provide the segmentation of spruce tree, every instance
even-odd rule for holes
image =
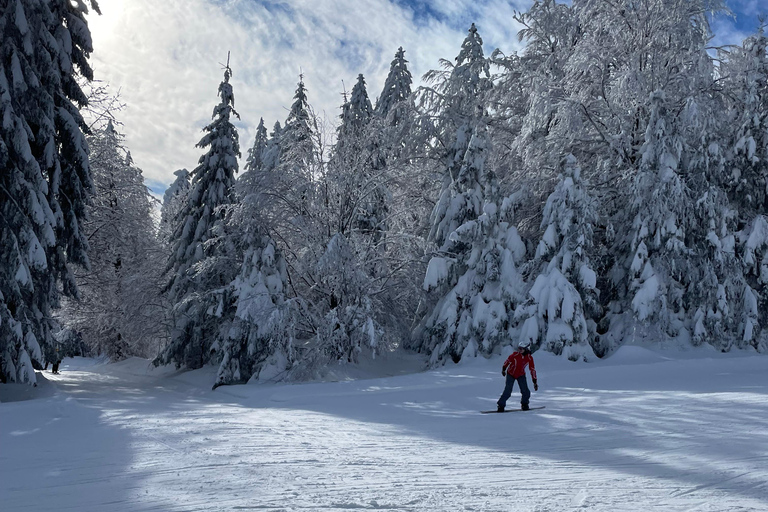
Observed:
[[[190,188],[190,172],[186,169],[180,169],[174,172],[175,180],[164,193],[161,211],[161,217],[159,229],[159,234],[164,243],[170,243],[173,234],[179,221],[178,217],[187,202],[187,198]]]
[[[734,137],[731,181],[729,190],[743,217],[740,222],[743,226],[751,222],[755,215],[768,212],[768,36],[764,34],[765,26],[761,25],[757,33],[747,38],[741,48],[735,50],[730,60],[728,70],[736,76],[737,88],[734,92],[737,96],[738,128]]]
[[[765,319],[768,315],[768,296],[765,291],[768,280],[768,37],[765,33],[765,25],[763,22],[757,32],[745,40],[741,48],[734,49],[726,64],[725,74],[732,77],[731,94],[736,98],[735,105],[737,130],[730,144],[732,157],[730,163],[731,174],[727,189],[738,214],[738,222],[744,281],[741,303],[732,308],[740,313],[737,344],[753,346],[762,351],[768,350],[768,338],[765,327]]]
[[[447,257],[451,262],[451,271],[434,288],[430,287],[418,313],[426,315],[413,334],[411,343],[414,347],[431,352],[436,348],[438,339],[443,338],[442,345],[453,347],[455,334],[449,329],[444,333],[430,326],[443,298],[451,291],[464,271],[470,246],[464,243],[455,243],[450,238],[451,234],[466,222],[474,220],[481,214],[484,201],[484,187],[480,165],[484,164],[487,142],[486,131],[487,120],[484,110],[484,96],[491,88],[489,64],[483,53],[481,39],[473,23],[454,65],[445,61],[441,62],[448,71],[441,73],[433,70],[424,77],[437,85],[423,94],[422,102],[435,117],[434,132],[446,150],[437,150],[436,157],[444,167],[441,190],[430,218],[431,228],[426,240],[439,251],[434,257]],[[462,355],[454,349],[451,354],[455,361]]]
[[[206,133],[196,146],[207,150],[191,174],[191,187],[186,204],[179,215],[180,221],[173,235],[172,253],[168,265],[170,280],[167,287],[173,310],[173,325],[170,342],[157,359],[156,364],[172,363],[189,368],[199,368],[209,361],[211,344],[231,313],[231,295],[228,288],[236,272],[237,258],[224,222],[228,206],[234,203],[235,174],[238,170],[239,144],[238,132],[232,122],[232,116],[240,117],[234,109],[234,96],[230,80],[232,73],[227,64],[218,92],[221,101],[213,110],[213,121],[202,130]]]
[[[432,213],[431,220],[432,227],[428,239],[441,248],[445,244],[448,234],[465,221],[480,214],[482,192],[467,175],[461,176],[464,159],[475,125],[482,119],[484,123],[484,96],[491,88],[489,61],[484,57],[481,39],[473,23],[454,65],[444,62],[450,71],[434,89],[437,95],[432,106],[437,109],[436,129],[446,148],[440,159],[446,167],[439,199]],[[438,80],[440,75],[435,71],[424,76],[429,80]],[[464,193],[477,196],[467,202],[463,198]]]
[[[468,185],[460,203],[483,201],[481,214],[466,220],[452,230],[439,254],[431,258],[423,284],[424,290],[438,297],[436,304],[417,333],[422,339],[420,349],[430,354],[430,364],[434,366],[450,360],[457,362],[464,358],[490,354],[510,338],[513,312],[522,299],[524,283],[518,268],[526,254],[525,246],[511,222],[514,215],[514,198],[501,199],[495,175],[487,161],[490,151],[487,126],[480,120],[473,133],[459,174],[459,181]]]
[[[317,127],[311,113],[307,98],[307,91],[302,76],[299,81],[289,113],[280,135],[280,157],[278,167],[280,179],[286,182],[286,204],[296,217],[304,217],[309,214],[310,204],[314,195],[314,179],[312,168],[315,161],[314,143],[313,138],[317,131]]]
[[[248,206],[252,198],[245,198],[244,203],[239,206],[239,214],[235,216],[245,249],[240,272],[232,284],[235,312],[231,327],[220,334],[221,340],[217,342],[220,361],[214,388],[222,385],[246,382],[253,377],[262,380],[284,380],[296,357],[295,351],[291,305],[285,298],[287,283],[286,263],[279,248],[254,217],[248,214],[252,211]]]
[[[262,117],[257,128],[253,146],[248,150],[248,154],[243,172],[238,180],[238,193],[241,198],[253,192],[262,185],[265,179],[265,172],[265,160],[269,158],[266,154],[270,142]]]
[[[395,57],[391,63],[390,69],[381,94],[376,102],[375,113],[382,118],[387,118],[392,112],[392,124],[397,124],[402,117],[398,107],[402,102],[411,96],[412,76],[407,66],[408,61],[404,58],[405,51],[401,46],[396,53]]]
[[[349,107],[345,112],[346,116],[342,116],[342,127],[349,133],[357,134],[363,131],[370,121],[373,115],[373,108],[367,92],[365,79],[363,75],[359,74],[355,85],[352,90],[349,102]]]
[[[77,297],[78,293],[70,263],[88,268],[88,244],[81,225],[86,216],[86,206],[92,189],[85,133],[88,129],[79,111],[88,102],[77,81],[79,75],[89,82],[93,77],[88,61],[92,43],[85,16],[89,6],[99,13],[97,1],[83,2],[13,0],[0,7],[0,128],[0,229],[0,325],[0,381],[35,382],[34,361],[40,364],[52,343],[52,309],[59,305],[58,285],[66,296]]]
[[[252,148],[248,150],[248,155],[243,175],[252,172],[258,172],[263,168],[264,162],[264,154],[269,141],[263,118],[260,118],[259,124],[257,127],[256,134]]]
[[[273,127],[273,130],[268,139],[265,146],[264,152],[262,156],[262,167],[264,171],[272,171],[277,167],[280,157],[280,143],[282,131],[282,126],[278,120]]]
[[[688,216],[693,210],[690,191],[680,175],[680,167],[683,146],[673,119],[666,106],[666,97],[662,90],[651,94],[651,111],[642,152],[642,159],[635,183],[635,196],[632,206],[634,214],[631,249],[633,253],[629,265],[630,290],[632,294],[631,307],[640,322],[654,322],[662,331],[673,336],[680,327],[683,311],[682,295],[685,283],[688,249],[685,242]]]
[[[533,285],[528,293],[528,300],[515,312],[516,320],[522,324],[520,338],[557,355],[563,354],[572,360],[589,360],[595,358],[595,354],[589,343],[595,343],[596,319],[600,317],[601,311],[596,283],[596,273],[590,260],[593,247],[594,225],[597,221],[594,200],[589,194],[581,176],[581,171],[574,156],[569,154],[564,161],[562,177],[545,204],[541,226],[543,233],[534,257]]]
[[[342,107],[341,121],[327,179],[329,187],[327,193],[328,203],[337,205],[336,218],[332,229],[348,237],[353,229],[365,234],[373,235],[377,242],[383,235],[387,214],[387,197],[386,180],[383,175],[384,164],[380,143],[376,138],[377,132],[371,129],[373,118],[373,109],[367,93],[364,76],[360,74],[349,99]]]

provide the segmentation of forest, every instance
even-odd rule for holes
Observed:
[[[115,361],[134,356],[190,370],[213,364],[218,369],[213,386],[260,381],[303,381],[321,378],[326,370],[401,349],[422,353],[430,368],[496,354],[521,340],[568,360],[591,361],[608,356],[625,344],[710,345],[722,353],[737,349],[768,353],[768,43],[764,24],[740,45],[714,47],[710,19],[727,7],[719,0],[536,0],[528,11],[516,13],[523,50],[509,54],[482,46],[481,28],[472,24],[456,52],[415,83],[403,48],[396,49],[386,81],[375,88],[360,74],[332,123],[317,114],[311,106],[310,77],[299,75],[285,120],[259,120],[256,138],[241,149],[235,104],[238,70],[225,65],[218,91],[211,91],[212,116],[197,146],[201,156],[193,170],[180,169],[164,197],[160,214],[120,131],[118,100],[96,84],[88,59],[93,47],[85,15],[100,8],[95,0],[9,0],[0,6],[0,381],[35,383],[35,369],[71,355],[104,355]]]

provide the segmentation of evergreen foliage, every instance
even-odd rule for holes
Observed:
[[[408,61],[405,58],[405,52],[403,48],[399,47],[394,59],[391,63],[389,72],[384,84],[383,90],[377,101],[375,111],[378,116],[386,118],[392,114],[392,123],[396,124],[400,121],[402,114],[398,106],[410,97],[412,92],[412,76],[407,66]]]
[[[532,266],[535,271],[532,275],[533,285],[528,294],[528,300],[518,308],[514,315],[521,326],[520,341],[527,341],[534,345],[542,345],[544,349],[559,355],[564,353],[572,360],[593,360],[595,355],[589,344],[595,344],[596,319],[600,318],[602,311],[596,286],[596,274],[589,259],[593,251],[594,224],[597,220],[594,202],[581,178],[581,171],[574,156],[569,154],[565,159],[560,180],[544,206],[542,224],[543,234],[537,246]]]
[[[186,204],[190,188],[190,172],[186,169],[180,169],[174,172],[175,179],[164,193],[161,211],[161,216],[159,230],[160,237],[166,244],[170,242],[179,220],[178,216]]]
[[[92,188],[87,144],[83,133],[88,131],[79,110],[88,102],[77,81],[79,76],[89,82],[93,77],[88,58],[92,50],[92,41],[85,17],[89,6],[99,13],[98,2],[10,0],[0,4],[0,166],[0,242],[3,248],[0,254],[0,381],[36,382],[33,366],[42,364],[53,343],[52,310],[59,305],[59,287],[65,296],[78,297],[72,264],[88,268],[88,242],[81,228]]]
[[[234,278],[233,272],[238,258],[225,221],[228,207],[235,202],[235,174],[238,170],[239,140],[237,131],[232,122],[232,115],[239,117],[235,110],[230,68],[226,67],[218,92],[221,101],[213,110],[213,122],[204,128],[205,135],[196,146],[207,150],[191,174],[191,188],[185,205],[179,214],[179,222],[173,234],[172,251],[168,264],[170,278],[167,288],[172,308],[173,325],[169,343],[155,361],[157,365],[172,363],[189,368],[199,368],[208,362],[213,341],[232,316],[232,296],[228,286]]]
[[[240,155],[229,66],[219,89],[220,100],[198,146],[206,151],[191,174],[181,169],[165,196],[157,241],[149,220],[151,205],[138,168],[130,161],[113,126],[91,135],[89,155],[79,110],[86,103],[74,77],[92,78],[86,60],[90,47],[82,2],[12,0],[0,9],[0,163],[4,171],[0,178],[0,370],[3,380],[34,381],[33,365],[52,356],[51,313],[60,292],[82,302],[66,301],[59,338],[74,347],[80,340],[115,359],[141,353],[166,336],[170,339],[155,362],[195,368],[211,363],[219,366],[214,386],[246,382],[321,378],[338,366],[371,360],[401,346],[422,352],[431,366],[496,353],[520,340],[575,361],[611,355],[622,343],[708,344],[725,353],[733,348],[768,351],[768,38],[763,25],[739,47],[711,49],[710,15],[725,8],[721,0],[534,1],[528,10],[515,14],[524,48],[519,53],[486,55],[477,27],[472,23],[455,59],[426,74],[415,94],[403,47],[398,49],[374,109],[363,73],[344,100],[335,132],[313,112],[302,74],[286,117],[269,132],[261,118],[240,179],[234,181]],[[130,324],[162,324],[157,310],[139,309],[139,302],[158,304],[154,254],[164,243],[169,254],[166,314],[172,321],[168,334]]]

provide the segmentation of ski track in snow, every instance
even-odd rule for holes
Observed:
[[[209,390],[210,371],[153,374],[138,359],[112,365],[89,365],[80,360],[65,360],[61,375],[43,374],[58,389],[55,395],[36,400],[0,404],[0,508],[4,511],[333,511],[356,510],[413,511],[768,511],[768,359],[758,356],[642,361],[635,364],[573,364],[544,354],[537,358],[541,389],[531,400],[545,410],[509,415],[481,415],[478,411],[492,407],[504,383],[498,372],[502,360],[478,361],[437,371],[379,379],[296,385],[241,386]]]

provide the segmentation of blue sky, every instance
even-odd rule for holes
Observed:
[[[102,16],[90,17],[95,49],[92,60],[97,78],[107,81],[114,91],[119,89],[128,109],[119,114],[127,145],[153,191],[161,195],[178,168],[194,169],[201,152],[195,147],[217,101],[216,92],[222,77],[221,65],[231,51],[236,107],[243,119],[238,123],[242,154],[246,154],[260,116],[270,126],[285,119],[300,71],[304,73],[311,104],[326,118],[329,134],[341,103],[342,79],[349,90],[359,72],[365,74],[371,98],[377,97],[396,49],[403,45],[415,79],[438,64],[438,58],[454,58],[471,22],[477,23],[488,53],[498,46],[507,54],[520,48],[516,35],[520,28],[512,18],[514,10],[524,10],[532,1],[528,0],[166,0],[102,0]],[[717,44],[738,43],[757,27],[757,15],[768,10],[767,0],[727,0],[736,18],[718,16],[713,22]]]

